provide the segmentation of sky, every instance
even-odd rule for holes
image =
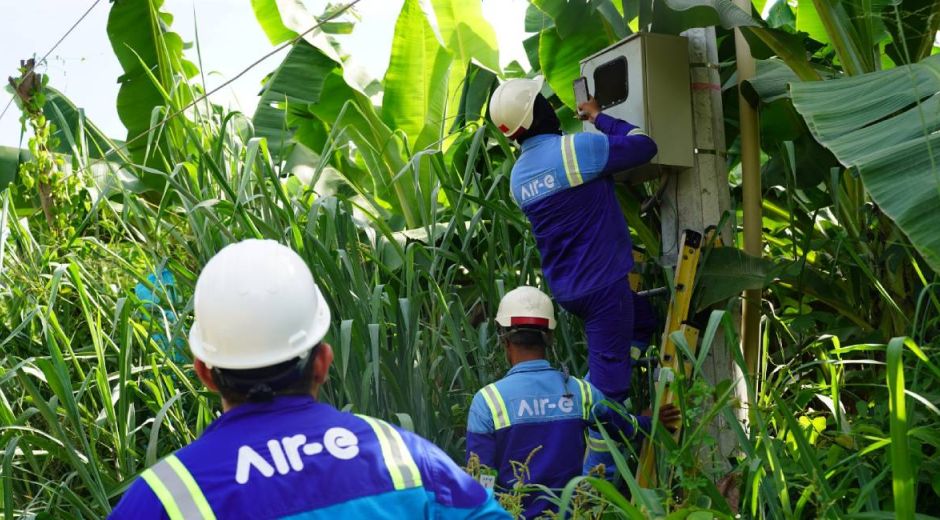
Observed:
[[[125,131],[117,116],[115,105],[121,71],[105,32],[110,1],[100,0],[89,14],[49,57],[44,72],[50,76],[49,85],[63,92],[78,106],[84,108],[86,117],[112,136],[123,140]],[[165,0],[163,10],[174,15],[172,30],[180,34],[185,41],[195,43],[197,27],[201,67],[194,44],[187,56],[205,73],[208,90],[219,85],[274,48],[269,42],[255,19],[249,0]],[[0,70],[4,85],[6,76],[15,76],[20,59],[43,56],[61,35],[93,4],[95,0],[0,0]],[[361,17],[352,34],[339,37],[344,49],[360,67],[376,78],[381,78],[387,68],[395,21],[404,0],[360,0],[356,8]],[[484,15],[496,31],[503,66],[516,59],[528,67],[522,43],[526,0],[483,0]],[[210,99],[214,102],[253,114],[262,79],[277,66],[286,54],[285,50],[260,64]],[[14,103],[0,121],[0,146],[20,146],[19,111]],[[313,13],[319,13],[326,1],[304,0]],[[7,105],[11,95],[4,90],[0,96],[0,111]],[[27,136],[23,136],[22,147],[26,146]]]

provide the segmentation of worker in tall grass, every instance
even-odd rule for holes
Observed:
[[[634,439],[651,428],[651,412],[637,417],[613,410],[605,404],[605,397],[592,384],[551,367],[546,358],[556,324],[553,304],[548,296],[534,287],[522,286],[507,293],[500,303],[495,321],[499,328],[499,336],[511,368],[504,378],[481,389],[473,398],[468,417],[467,448],[468,461],[475,455],[485,467],[480,480],[505,491],[521,486],[537,484],[556,489],[564,487],[571,478],[581,474],[586,450],[586,432],[597,420],[606,425],[612,438]],[[535,518],[556,508],[541,493],[529,492],[522,500],[525,518]],[[660,407],[659,419],[663,424],[672,425],[680,419],[679,410],[670,404]],[[527,463],[527,472],[514,471],[514,463]]]
[[[656,144],[638,127],[602,113],[596,100],[592,99],[578,107],[581,118],[595,125],[604,134],[584,133],[562,135],[560,122],[553,108],[541,92],[542,78],[514,79],[501,84],[494,93],[489,104],[490,118],[502,133],[520,144],[522,150],[511,172],[511,194],[529,221],[541,256],[543,273],[554,297],[562,307],[583,320],[588,344],[589,380],[610,400],[622,403],[627,397],[632,375],[631,349],[634,331],[634,297],[627,278],[633,264],[630,233],[616,196],[611,174],[646,163],[657,154]],[[598,462],[610,462],[610,457],[598,452],[589,457],[586,467]]]
[[[422,518],[497,519],[510,518],[486,490],[429,441],[377,419],[346,413],[316,399],[334,357],[330,345],[322,341],[330,326],[330,310],[305,263],[294,251],[273,241],[249,240],[228,246],[211,259],[200,274],[195,290],[195,321],[189,335],[196,374],[209,390],[221,394],[223,412],[196,441],[161,460],[135,480],[111,515],[111,519],[322,518]]]

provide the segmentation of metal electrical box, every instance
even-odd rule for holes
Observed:
[[[637,33],[581,61],[581,74],[587,79],[589,90],[601,106],[604,113],[639,126],[657,143],[658,153],[651,163],[630,172],[629,181],[640,181],[656,177],[665,168],[688,168],[694,165],[693,123],[688,52],[688,40],[684,37],[645,33]],[[585,122],[584,131],[599,132],[592,123]]]

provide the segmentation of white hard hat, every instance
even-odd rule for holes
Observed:
[[[532,79],[511,79],[501,84],[494,92],[489,105],[491,119],[504,135],[511,138],[520,128],[527,129],[533,124],[534,104],[536,97],[540,92],[544,81],[542,75]]]
[[[520,326],[529,326],[544,327],[554,331],[556,324],[553,303],[547,295],[535,287],[527,286],[521,286],[505,294],[500,302],[496,318],[497,324],[506,328]]]
[[[271,366],[302,355],[323,339],[330,325],[330,310],[304,261],[293,250],[274,241],[252,239],[229,245],[216,254],[205,266],[198,278],[195,291],[195,320],[189,335],[192,354],[210,366],[228,369],[247,369]]]

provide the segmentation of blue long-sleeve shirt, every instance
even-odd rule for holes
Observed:
[[[509,490],[516,482],[512,468],[512,461],[523,462],[536,450],[528,465],[529,477],[523,484],[541,484],[550,488],[561,488],[572,478],[582,473],[585,451],[585,431],[598,420],[613,429],[612,436],[617,431],[631,439],[638,433],[634,426],[648,432],[651,424],[650,417],[624,416],[602,404],[604,395],[587,381],[567,376],[552,368],[546,359],[518,363],[500,380],[478,391],[472,401],[468,418],[467,457],[475,453],[483,464],[497,470],[496,487]],[[551,504],[533,493],[524,500],[526,518],[535,518],[547,509],[552,510]]]
[[[530,222],[542,260],[543,273],[555,297],[562,301],[575,299],[627,276],[633,264],[630,234],[616,197],[613,181],[610,174],[646,163],[658,152],[655,143],[636,126],[600,113],[594,125],[605,134],[580,133],[562,136],[551,134],[536,135],[522,142],[522,151],[512,170],[511,183],[513,198],[520,206]]]
[[[199,439],[178,451],[175,456],[189,472],[217,518],[290,519],[298,520],[351,518],[508,519],[508,515],[485,489],[431,443],[414,434],[374,420],[339,411],[308,396],[283,396],[266,403],[245,403],[227,412],[209,426]],[[109,517],[113,519],[155,520],[169,518],[164,506],[149,483],[138,477]],[[377,427],[388,433],[380,443]],[[404,449],[388,439],[403,441]]]

